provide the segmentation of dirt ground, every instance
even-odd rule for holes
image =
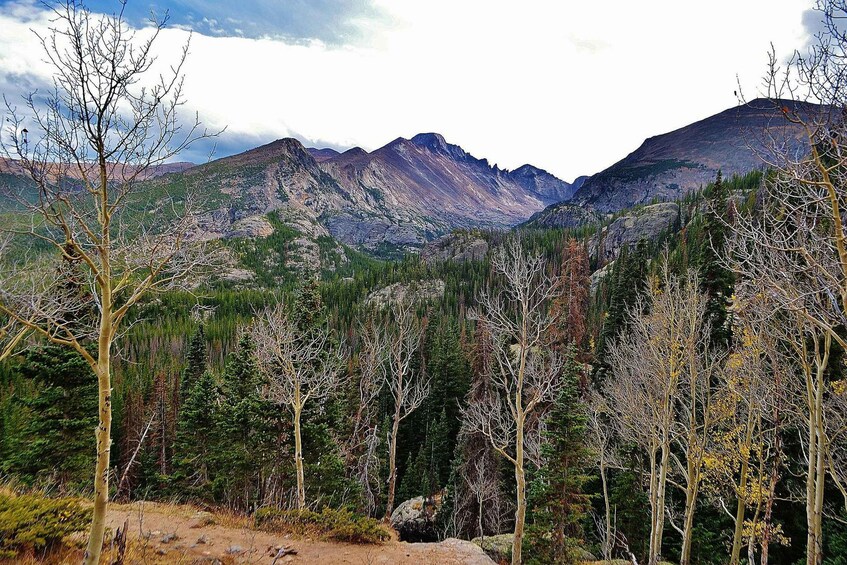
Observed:
[[[109,509],[108,526],[113,533],[126,522],[128,534],[127,563],[240,564],[342,564],[365,565],[389,564],[406,565],[441,564],[450,565],[493,565],[492,561],[476,546],[468,542],[450,539],[439,543],[409,543],[393,540],[381,545],[359,545],[303,539],[251,529],[244,518],[216,514],[211,521],[208,515],[198,514],[195,508],[144,502],[128,505],[113,504]],[[104,562],[110,563],[114,550],[104,550]],[[296,552],[276,558],[282,547]]]

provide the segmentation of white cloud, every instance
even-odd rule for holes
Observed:
[[[296,133],[306,141],[343,146],[359,145],[371,150],[400,135],[408,137],[422,131],[436,131],[475,154],[512,169],[528,161],[569,180],[579,174],[596,172],[634,150],[644,138],[680,127],[735,104],[736,74],[748,93],[754,92],[764,67],[770,41],[784,54],[803,44],[805,37],[802,14],[810,6],[807,0],[716,0],[708,4],[671,1],[583,3],[530,0],[518,3],[501,0],[431,1],[375,0],[387,19],[353,21],[368,38],[367,45],[333,46],[316,41],[297,45],[273,39],[193,36],[186,83],[189,102],[212,127],[228,125],[230,136],[269,140]],[[28,28],[43,28],[44,20],[36,15],[23,16],[4,6],[0,15],[0,72],[8,85],[11,73],[45,73]],[[162,36],[163,57],[176,56],[188,33],[174,28]]]

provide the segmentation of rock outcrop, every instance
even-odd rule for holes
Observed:
[[[471,232],[455,232],[441,237],[427,244],[421,251],[421,257],[423,261],[430,264],[445,261],[463,262],[473,260],[482,260],[487,254],[489,250],[489,243],[480,236]]]
[[[574,228],[583,226],[596,224],[601,221],[601,216],[597,213],[588,207],[576,205],[565,202],[553,205],[533,215],[522,226],[529,228],[540,228],[544,229],[561,228]]]
[[[616,219],[607,226],[603,228],[602,233],[591,238],[589,242],[589,253],[593,256],[598,254],[598,249],[603,263],[615,260],[623,247],[633,247],[643,240],[654,242],[677,225],[680,215],[679,206],[675,203],[659,203],[640,208]]]
[[[442,299],[446,287],[444,281],[440,279],[427,280],[417,281],[410,283],[396,283],[382,288],[373,292],[366,298],[365,303],[370,306],[383,307],[394,302],[423,302]]]

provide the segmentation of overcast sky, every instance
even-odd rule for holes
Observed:
[[[707,3],[684,0],[609,0],[605,2],[532,0],[186,0],[128,1],[127,18],[141,28],[149,12],[170,12],[170,30],[161,38],[162,60],[175,57],[189,30],[194,30],[186,72],[187,116],[195,109],[211,128],[228,127],[217,143],[217,158],[286,136],[295,136],[309,146],[374,150],[397,137],[435,130],[473,154],[510,169],[530,162],[567,180],[604,169],[637,148],[645,138],[670,131],[736,105],[737,76],[748,98],[755,97],[771,42],[782,57],[805,44],[816,17],[809,12],[811,0],[713,0]],[[31,30],[45,30],[47,16],[35,0],[0,1],[0,91],[14,98],[22,92],[48,83],[49,74]],[[89,4],[94,11],[112,12],[117,4],[98,0]],[[186,160],[203,161],[207,147],[185,154]]]

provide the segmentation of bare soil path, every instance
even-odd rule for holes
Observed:
[[[108,526],[113,532],[126,523],[128,527],[128,541],[127,562],[149,564],[172,563],[199,564],[272,564],[281,547],[293,549],[298,553],[277,557],[276,565],[290,564],[411,565],[439,564],[450,565],[493,565],[492,561],[476,545],[460,540],[448,540],[438,543],[409,543],[393,540],[381,545],[360,545],[304,539],[252,529],[245,518],[217,514],[211,519],[193,507],[141,502],[127,505],[112,504],[108,516]],[[113,552],[104,551],[105,556],[110,562]]]

